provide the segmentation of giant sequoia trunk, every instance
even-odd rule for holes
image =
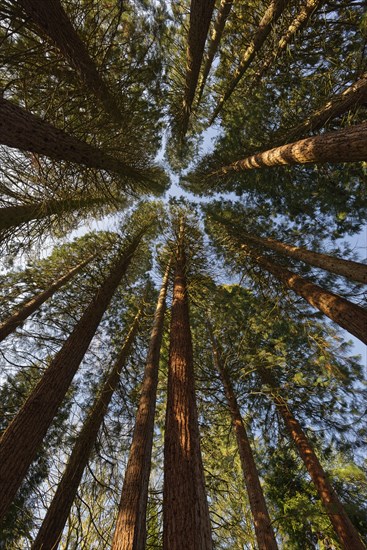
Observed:
[[[257,542],[259,550],[277,550],[278,546],[275,538],[265,500],[251,448],[240,410],[229,375],[224,365],[218,343],[214,335],[210,322],[208,322],[208,328],[212,345],[213,361],[215,366],[219,373],[223,384],[232,422],[236,437],[241,463],[245,483],[248,494],[250,507],[254,522],[255,532]]]
[[[13,332],[33,313],[48,299],[58,290],[66,284],[90,262],[98,256],[94,254],[70,270],[64,275],[55,281],[45,290],[41,292],[36,296],[25,303],[13,314],[0,324],[0,341],[4,340],[7,336]]]
[[[2,496],[0,504],[0,518],[6,512],[26,474],[49,427],[68,390],[72,380],[114,293],[129,265],[132,257],[141,239],[143,232],[139,232],[115,262],[110,273],[70,335],[47,369],[44,375],[19,412],[4,433],[0,441],[0,492]]]
[[[109,404],[118,384],[122,370],[129,355],[131,347],[137,333],[143,310],[144,303],[135,317],[118,357],[99,394],[78,437],[67,464],[66,468],[36,539],[32,546],[32,550],[40,550],[56,548],[59,542],[85,468],[97,437],[99,430],[107,411]]]
[[[112,550],[137,550],[144,549],[146,545],[146,515],[153,440],[154,422],[160,353],[163,332],[166,296],[169,278],[170,263],[165,274],[159,296],[152,329],[138,409],[136,417],[136,422],[120,501],[115,533],[112,544]]]
[[[70,65],[76,69],[80,76],[82,81],[89,89],[101,102],[105,109],[119,125],[122,121],[122,115],[115,99],[101,77],[94,62],[90,57],[82,39],[78,35],[63,8],[59,0],[47,0],[47,2],[41,2],[37,0],[19,0],[19,3],[23,8],[28,16],[41,31],[41,35],[46,35],[53,41],[70,64]]]
[[[274,378],[264,367],[258,367],[258,371],[264,384],[272,388],[272,399],[277,407],[277,411],[283,419],[285,424],[296,447],[318,492],[320,499],[339,538],[343,549],[348,550],[365,550],[365,547],[360,538],[358,533],[346,513],[342,504],[329,481],[307,437],[299,423],[293,415],[284,399],[278,395]]]
[[[212,173],[208,176],[222,176],[232,172],[237,172],[266,167],[271,167],[281,165],[289,165],[315,163],[324,163],[329,162],[334,163],[363,161],[367,160],[367,121],[366,122],[341,130],[303,139],[298,141],[277,147],[248,157],[242,160],[239,160]]]
[[[214,111],[209,124],[210,126],[212,124],[222,109],[225,102],[230,98],[236,87],[255,57],[258,51],[260,50],[271,31],[274,24],[279,19],[289,0],[272,0],[264,15],[260,21],[259,25],[253,37],[241,58],[240,63],[234,73],[224,94],[219,101]]]
[[[171,315],[168,386],[165,432],[164,464],[163,517],[163,550],[210,550],[212,546],[210,521],[205,491],[205,485],[200,446],[200,438],[195,393],[192,344],[189,317],[189,307],[186,280],[186,261],[183,224],[182,224],[179,238],[174,279],[173,299]]]

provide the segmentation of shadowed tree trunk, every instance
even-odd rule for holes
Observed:
[[[220,348],[218,343],[214,335],[210,320],[207,324],[211,342],[214,366],[219,373],[224,388],[238,447],[244,479],[248,494],[251,511],[253,517],[256,537],[259,550],[277,550],[278,546],[275,538],[257,470],[250,444],[230,378],[224,364]]]
[[[110,273],[70,335],[47,369],[44,375],[4,433],[0,441],[0,492],[2,496],[0,504],[0,518],[4,515],[22,482],[52,421],[68,390],[72,380],[80,364],[115,290],[119,284],[129,265],[144,231],[140,231],[115,261]]]
[[[330,163],[350,162],[354,162],[367,160],[367,121],[360,124],[341,130],[307,138],[262,152],[234,162],[210,174],[209,177],[214,176],[222,176],[231,172],[235,172],[273,166],[332,162]]]
[[[200,445],[200,438],[195,393],[192,344],[189,317],[189,307],[186,280],[186,260],[184,234],[184,224],[181,222],[175,267],[173,297],[171,316],[169,362],[167,404],[165,430],[163,509],[163,550],[208,550],[212,548],[210,519],[205,491],[205,485]]]
[[[264,384],[269,386],[272,390],[271,398],[276,405],[278,412],[282,418],[297,449],[318,492],[320,499],[337,534],[343,549],[348,550],[365,550],[365,547],[360,538],[358,533],[346,513],[342,504],[327,477],[326,473],[323,469],[307,437],[299,423],[291,412],[286,401],[278,394],[275,381],[271,373],[262,366],[258,366],[257,369]]]
[[[151,334],[150,341],[135,426],[120,502],[115,532],[112,544],[112,550],[138,550],[146,548],[146,515],[153,440],[154,422],[160,353],[163,331],[166,298],[170,268],[170,262],[163,278],[162,287],[160,291]]]
[[[220,99],[209,122],[209,126],[213,124],[214,121],[222,109],[224,104],[231,96],[239,82],[252,62],[256,54],[260,50],[271,31],[274,24],[280,17],[288,2],[288,0],[272,0],[264,15],[261,20],[252,40],[251,40],[240,61],[239,65],[235,71],[224,94]]]
[[[186,73],[184,93],[183,108],[182,135],[185,136],[187,129],[193,101],[194,100],[200,69],[202,62],[205,44],[214,7],[215,0],[191,0],[190,11],[190,19],[188,37],[188,44],[186,54]]]
[[[47,0],[47,2],[41,2],[38,0],[19,0],[19,3],[23,8],[28,16],[40,30],[42,35],[49,37],[56,45],[72,67],[76,69],[82,81],[97,98],[101,101],[106,111],[118,124],[122,124],[122,115],[115,99],[100,75],[94,62],[89,55],[84,43],[78,35],[62,6],[59,0]]]
[[[118,357],[103,386],[85,422],[70,456],[66,468],[36,539],[32,546],[32,550],[40,550],[56,548],[59,542],[79,486],[84,471],[112,397],[119,383],[121,372],[128,357],[139,326],[144,306],[144,302],[135,317]]]
[[[221,1],[211,37],[208,47],[205,64],[203,70],[197,103],[199,104],[201,99],[206,82],[208,76],[215,56],[219,46],[226,22],[233,4],[233,0],[221,0]]]
[[[41,292],[36,296],[25,303],[13,314],[0,324],[0,341],[4,340],[8,335],[12,333],[33,313],[48,299],[58,290],[66,284],[90,262],[97,257],[97,253],[88,257],[87,259],[68,271],[67,273],[55,281],[45,290]]]

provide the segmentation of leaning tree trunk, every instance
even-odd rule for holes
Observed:
[[[222,109],[224,104],[231,96],[243,76],[258,52],[260,50],[271,31],[273,26],[279,18],[287,5],[289,0],[272,0],[264,15],[261,20],[253,38],[250,42],[241,59],[238,67],[235,71],[224,94],[220,99],[214,111],[209,123],[209,127],[212,124]]]
[[[317,490],[321,501],[338,536],[343,549],[348,550],[365,550],[365,547],[361,540],[359,535],[346,513],[342,504],[327,477],[326,473],[323,469],[308,439],[301,426],[290,410],[286,401],[278,395],[275,382],[272,375],[263,366],[257,367],[263,383],[272,388],[272,393],[271,397],[277,407],[278,412],[282,418],[298,451]]]
[[[36,539],[32,546],[32,550],[40,550],[56,548],[60,541],[61,536],[80,483],[84,471],[112,397],[119,383],[121,372],[129,356],[130,350],[138,330],[143,311],[144,303],[137,313],[116,361],[99,394],[78,437],[69,459],[64,473],[48,510]]]
[[[208,550],[212,549],[210,520],[206,497],[203,467],[200,446],[200,439],[195,394],[193,355],[189,316],[189,307],[186,280],[186,258],[184,246],[184,230],[181,224],[175,269],[170,334],[168,385],[165,431],[164,462],[163,517],[163,550]]]
[[[151,334],[149,347],[134,431],[120,502],[115,532],[112,544],[112,550],[137,550],[144,549],[146,545],[146,515],[153,440],[154,422],[160,353],[163,332],[166,296],[169,278],[170,262],[163,278],[162,287],[160,291]]]
[[[69,272],[55,281],[45,290],[41,292],[36,296],[25,303],[13,314],[0,324],[0,342],[13,332],[33,313],[48,299],[58,290],[66,284],[89,263],[99,255],[95,254],[90,256],[84,261],[68,271]]]
[[[70,335],[47,369],[44,375],[17,415],[5,431],[0,441],[0,492],[2,496],[0,504],[0,518],[5,514],[24,478],[50,425],[68,390],[72,380],[100,322],[103,315],[114,293],[129,265],[132,257],[141,239],[143,232],[139,232],[115,262],[110,273]]]
[[[222,176],[231,172],[235,172],[273,166],[331,162],[332,163],[365,161],[367,158],[367,122],[366,122],[344,129],[304,139],[255,154],[244,159],[236,161],[229,165],[221,168],[215,172],[209,174],[209,177],[214,176]]]
[[[184,94],[183,107],[182,136],[186,135],[190,115],[198,80],[206,40],[215,2],[215,0],[191,0],[190,11],[190,19],[188,37],[188,42],[186,54],[186,72]]]
[[[47,0],[47,2],[41,2],[37,0],[19,0],[19,3],[23,8],[29,17],[41,31],[41,34],[49,37],[56,45],[72,67],[76,69],[82,81],[89,89],[102,103],[106,111],[118,125],[122,123],[122,114],[115,99],[100,75],[94,62],[89,55],[84,43],[77,33],[62,6],[59,0]]]
[[[244,479],[249,499],[250,507],[254,522],[255,532],[257,542],[259,550],[277,550],[278,547],[272,527],[270,518],[259,478],[255,462],[240,410],[229,375],[224,365],[218,343],[214,335],[210,321],[208,321],[208,328],[212,346],[213,362],[220,375],[223,384],[232,422],[236,437],[241,463]]]

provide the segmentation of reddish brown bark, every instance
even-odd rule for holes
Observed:
[[[367,344],[367,311],[361,307],[333,293],[329,292],[321,287],[264,257],[246,245],[240,247],[253,257],[257,264],[269,272],[282,282],[286,287],[292,290],[307,301],[309,304],[318,309],[326,315],[333,321],[363,342]]]
[[[263,382],[273,389],[272,399],[276,405],[278,411],[284,422],[297,449],[318,492],[320,499],[339,538],[343,549],[348,550],[365,550],[365,547],[361,540],[359,535],[346,513],[343,506],[331,484],[314,451],[307,437],[299,423],[291,412],[286,401],[277,393],[275,382],[271,374],[263,367],[257,367]]]
[[[115,99],[100,75],[94,62],[91,58],[83,42],[77,33],[62,6],[59,0],[47,0],[47,2],[41,2],[38,0],[19,0],[20,5],[23,7],[26,13],[40,30],[44,34],[53,41],[70,64],[70,65],[76,69],[82,81],[89,89],[101,102],[105,109],[119,125],[122,121],[122,115]]]
[[[141,239],[141,231],[119,256],[110,273],[70,335],[47,369],[44,375],[17,415],[5,431],[0,441],[0,492],[2,496],[0,503],[0,518],[5,514],[26,474],[51,423],[68,390],[74,376],[116,288],[129,265],[132,257]]]
[[[246,489],[247,489],[252,516],[253,516],[256,538],[259,550],[277,550],[278,547],[272,527],[268,511],[250,444],[230,378],[222,359],[219,345],[214,335],[210,322],[208,322],[208,327],[212,346],[213,360],[214,364],[220,375],[223,384],[232,422],[236,437]]]
[[[354,162],[367,160],[367,121],[360,124],[341,130],[307,138],[262,152],[237,161],[214,172],[209,176],[222,176],[234,171],[235,172],[273,166],[332,162],[330,163],[350,162]]]
[[[69,459],[64,473],[33,545],[31,550],[40,550],[56,548],[59,543],[61,536],[86,466],[113,394],[117,388],[121,373],[130,352],[131,347],[137,333],[143,310],[143,305],[135,317],[118,357],[105,382],[99,395],[95,401],[87,419],[84,424]]]
[[[165,433],[163,509],[163,550],[210,550],[212,546],[210,521],[205,491],[205,485],[200,446],[200,438],[195,393],[192,344],[189,317],[189,307],[185,272],[186,268],[183,227],[181,225],[175,269],[171,316],[168,386]]]
[[[350,280],[367,284],[367,265],[352,261],[346,260],[328,255],[311,251],[304,248],[292,245],[270,238],[265,238],[247,234],[241,232],[241,236],[251,244],[262,246],[288,256],[294,258],[336,274],[344,276]]]
[[[0,341],[4,340],[7,336],[13,332],[33,313],[48,299],[58,290],[66,284],[90,262],[98,256],[95,254],[87,258],[87,259],[68,271],[67,273],[55,281],[45,290],[24,304],[13,314],[0,324]]]
[[[135,426],[120,502],[116,528],[112,544],[112,550],[137,550],[144,549],[146,545],[146,515],[153,440],[154,422],[160,353],[163,332],[166,296],[169,278],[170,263],[165,273],[157,304],[150,341]]]
[[[241,59],[239,66],[235,71],[231,80],[224,94],[219,101],[210,120],[209,125],[213,124],[214,121],[222,109],[225,102],[230,98],[236,87],[255,57],[256,53],[260,50],[271,31],[274,23],[278,20],[288,3],[288,0],[272,0],[264,15],[261,20],[252,40],[250,42]]]

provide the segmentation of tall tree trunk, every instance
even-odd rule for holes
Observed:
[[[367,344],[367,310],[335,294],[328,291],[282,266],[271,261],[246,245],[240,247],[253,258],[257,264],[272,274],[288,288],[294,291],[311,305],[318,309],[326,315],[333,321],[363,342]]]
[[[87,259],[68,271],[67,273],[55,281],[45,290],[41,292],[21,306],[22,307],[0,324],[0,342],[5,339],[8,335],[12,333],[33,313],[48,299],[58,290],[66,284],[89,263],[99,255],[95,254],[88,257]]]
[[[191,0],[190,11],[190,19],[188,37],[188,44],[186,54],[186,73],[184,94],[183,109],[182,135],[185,136],[187,129],[193,101],[195,96],[195,92],[197,85],[206,40],[213,11],[215,0]]]
[[[184,236],[184,226],[182,221],[179,237],[174,279],[173,299],[171,315],[168,386],[165,432],[164,464],[163,517],[163,550],[208,550],[212,549],[210,520],[206,497],[204,477],[200,446],[200,438],[195,393],[192,344],[189,317],[189,307],[186,280],[186,260]]]
[[[291,412],[286,401],[278,395],[274,378],[264,367],[259,366],[258,370],[264,384],[269,385],[272,389],[272,393],[271,397],[277,407],[277,411],[283,419],[285,424],[296,447],[318,492],[320,499],[339,538],[343,549],[348,550],[365,550],[365,547],[360,538],[358,533],[346,513],[342,504],[327,477],[308,439],[301,426]]]
[[[115,262],[110,273],[70,335],[47,369],[44,375],[17,415],[5,431],[0,441],[0,492],[2,496],[0,504],[0,518],[4,515],[22,482],[53,419],[66,394],[74,376],[116,288],[119,284],[129,265],[144,231],[140,231]]]
[[[23,8],[28,16],[41,31],[41,35],[43,34],[49,37],[56,45],[72,67],[76,69],[82,81],[103,105],[106,111],[116,123],[122,124],[122,115],[115,99],[100,75],[94,62],[91,58],[83,42],[77,33],[63,8],[59,0],[49,0],[46,2],[40,2],[37,0],[19,0],[19,3]]]
[[[208,76],[215,56],[219,46],[226,22],[229,16],[233,4],[233,0],[221,0],[221,1],[211,37],[208,47],[205,64],[203,70],[197,103],[199,104],[201,99],[206,82]]]
[[[162,286],[160,291],[151,334],[147,358],[133,437],[121,496],[115,532],[112,544],[112,550],[140,550],[146,548],[146,515],[153,440],[154,422],[160,353],[163,332],[166,297],[169,279],[170,265],[169,261],[163,280]]]
[[[217,171],[210,174],[210,176],[222,176],[234,171],[235,172],[273,166],[331,162],[332,163],[365,161],[367,158],[367,122],[366,122],[337,131],[304,139],[265,151],[234,162],[227,166],[221,168]]]
[[[222,109],[224,104],[231,96],[239,82],[252,62],[257,52],[260,50],[271,31],[274,24],[279,18],[287,5],[288,0],[272,0],[264,15],[261,20],[252,40],[250,42],[241,59],[239,66],[235,71],[224,94],[220,99],[209,122],[209,126],[212,124]]]
[[[270,238],[259,237],[241,232],[240,237],[251,244],[257,246],[261,246],[275,251],[287,256],[291,257],[333,273],[343,276],[350,280],[367,284],[367,265],[352,261],[346,260],[328,255],[311,251],[304,248],[292,245]]]
[[[230,378],[223,361],[221,351],[218,343],[214,335],[210,321],[208,321],[208,329],[210,336],[212,346],[213,362],[220,375],[224,389],[238,446],[242,469],[245,483],[248,494],[251,511],[253,517],[256,537],[259,550],[277,550],[278,547],[272,527],[268,511],[250,444]]]
[[[0,97],[0,143],[10,147],[43,155],[53,159],[73,162],[93,168],[109,171],[135,180],[139,183],[152,181],[159,186],[159,182],[154,181],[156,170],[152,168],[145,170],[126,165],[123,161],[112,157],[101,150],[68,134],[22,108]]]
[[[36,539],[32,546],[32,550],[43,550],[47,548],[52,549],[58,545],[84,471],[112,397],[118,385],[121,373],[128,357],[139,326],[144,306],[144,302],[136,315],[115,363],[102,387],[101,391],[94,404],[85,422],[70,456],[64,473],[48,510]]]

